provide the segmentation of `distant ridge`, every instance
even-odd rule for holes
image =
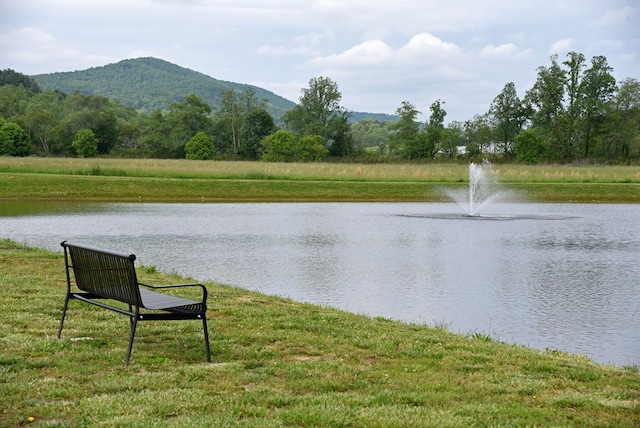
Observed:
[[[254,89],[257,100],[267,100],[265,108],[277,122],[281,122],[283,114],[295,107],[295,103],[265,89],[251,85],[219,80],[196,71],[185,68],[157,58],[146,57],[124,60],[111,64],[79,71],[42,74],[31,76],[43,90],[59,90],[68,94],[78,91],[88,95],[99,95],[107,97],[127,106],[149,113],[155,110],[165,110],[174,102],[181,102],[185,96],[193,93],[205,101],[215,111],[219,109],[223,93],[233,88],[238,94],[248,87]],[[395,116],[379,113],[369,113],[353,112],[351,121],[359,121],[368,118],[380,121],[394,121],[399,119]]]
[[[218,80],[195,71],[155,58],[145,58],[129,59],[99,67],[95,67],[80,71],[43,74],[32,76],[43,90],[58,90],[70,94],[77,90],[88,95],[101,95],[141,111],[150,112],[156,110],[166,110],[172,102],[182,102],[184,97],[192,93],[204,100],[214,111],[219,109],[223,93],[233,88],[238,94],[248,87],[253,89],[258,100],[267,99],[266,110],[278,121],[286,111],[295,107],[295,103],[262,88],[250,85]]]

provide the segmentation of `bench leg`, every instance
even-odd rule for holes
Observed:
[[[136,329],[137,321],[137,317],[132,317],[130,318],[131,322],[131,329],[128,348],[126,357],[125,362],[126,365],[129,365],[129,362],[132,350],[133,343]]]
[[[60,339],[64,321],[65,319],[67,308],[68,308],[69,296],[67,295],[65,299],[65,300],[62,312],[61,319],[57,335],[57,338]]]
[[[211,355],[210,350],[209,337],[207,325],[206,315],[205,315],[201,318],[203,318],[203,324],[204,332],[205,344],[206,348],[207,362],[210,363],[211,361]]]

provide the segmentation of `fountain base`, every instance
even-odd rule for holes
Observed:
[[[410,214],[400,215],[401,217],[430,219],[457,220],[498,221],[525,220],[566,220],[575,218],[577,217],[554,215],[501,215],[479,214],[471,215],[467,214],[445,213],[436,213],[434,214]]]

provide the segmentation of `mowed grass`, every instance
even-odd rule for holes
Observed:
[[[466,186],[468,182],[468,164],[366,164],[233,162],[216,161],[47,158],[20,158],[0,157],[0,199],[73,199],[92,200],[225,202],[238,201],[447,201],[443,188]],[[505,188],[516,192],[522,200],[533,202],[640,202],[640,167],[621,166],[534,166],[510,165],[494,165],[492,172]]]
[[[233,427],[408,427],[585,426],[640,427],[640,375],[637,367],[619,367],[597,364],[581,356],[550,350],[543,352],[495,341],[484,335],[456,335],[439,328],[368,317],[206,282],[209,293],[209,317],[213,362],[206,365],[200,322],[156,322],[139,325],[130,366],[123,365],[129,328],[127,317],[72,301],[61,339],[55,338],[66,286],[62,253],[30,248],[0,239],[0,281],[3,289],[0,309],[0,426]],[[141,266],[137,269],[142,281],[157,284],[191,281]]]

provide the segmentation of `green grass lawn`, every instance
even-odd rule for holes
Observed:
[[[455,335],[441,328],[367,317],[207,282],[209,293],[209,317],[213,362],[206,365],[200,322],[141,323],[138,328],[130,366],[123,365],[128,337],[128,318],[72,300],[61,340],[56,335],[66,286],[62,253],[29,248],[7,240],[0,240],[0,426],[233,427],[395,427],[582,426],[640,427],[640,374],[637,366],[621,367],[597,364],[581,356],[550,350],[545,352],[499,342],[482,335]],[[178,283],[192,280],[156,272],[153,267],[139,266],[140,281],[155,284]]]

